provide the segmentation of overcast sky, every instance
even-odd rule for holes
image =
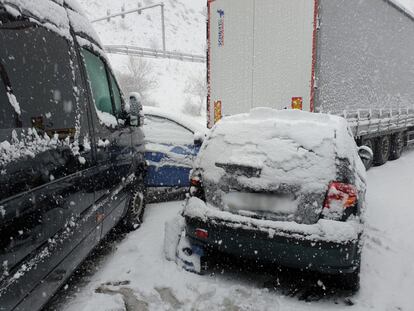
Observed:
[[[399,2],[408,9],[412,12],[414,12],[414,0],[396,0]]]

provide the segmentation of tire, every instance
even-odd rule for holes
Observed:
[[[378,166],[380,166],[386,163],[390,157],[391,151],[391,141],[390,136],[382,136],[384,137],[379,137],[376,142],[376,146],[374,154],[374,164]]]
[[[365,146],[370,148],[373,156],[370,161],[366,160],[365,161],[362,157],[361,159],[366,169],[367,170],[368,170],[373,166],[374,162],[374,158],[376,153],[374,141],[373,140],[368,138],[369,139],[363,139],[361,142],[360,147]]]
[[[400,158],[404,147],[404,134],[403,132],[399,132],[399,133],[394,134],[391,139],[391,147],[390,160],[395,160]]]
[[[122,231],[129,232],[133,231],[139,228],[142,223],[144,213],[145,209],[145,193],[143,184],[135,187],[132,191],[131,197],[128,203],[128,208],[125,216],[121,221],[120,226]]]
[[[370,139],[365,139],[363,140],[361,145],[364,146],[366,146],[370,148],[373,152],[375,154],[374,148],[374,144],[372,140]]]

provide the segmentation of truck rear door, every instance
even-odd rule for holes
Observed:
[[[220,116],[246,112],[255,107],[269,107],[277,109],[295,108],[309,111],[313,110],[312,99],[313,95],[311,91],[314,78],[316,21],[317,17],[317,1],[301,0],[282,1],[266,0],[216,0],[208,2],[208,73],[209,95],[208,100],[210,128]]]

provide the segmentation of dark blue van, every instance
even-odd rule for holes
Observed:
[[[141,128],[142,120],[138,112],[140,108],[127,106],[98,38],[84,15],[78,10],[75,2],[67,0],[34,1],[28,0],[1,0],[0,5],[0,310],[39,310],[63,283],[88,254],[112,228],[120,222],[126,228],[137,228],[143,212],[143,185],[145,166],[143,133]]]

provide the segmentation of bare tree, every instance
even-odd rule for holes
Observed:
[[[186,96],[186,100],[185,104],[183,108],[183,112],[191,115],[198,116],[202,115],[204,108],[205,110],[207,91],[207,86],[205,73],[204,71],[200,71],[193,74],[188,78],[185,89]]]
[[[142,97],[144,104],[148,104],[148,92],[157,87],[157,82],[152,75],[153,71],[152,65],[147,61],[141,58],[135,58],[130,56],[127,63],[128,72],[117,72],[117,77],[123,92],[127,95],[132,92],[138,92]]]

